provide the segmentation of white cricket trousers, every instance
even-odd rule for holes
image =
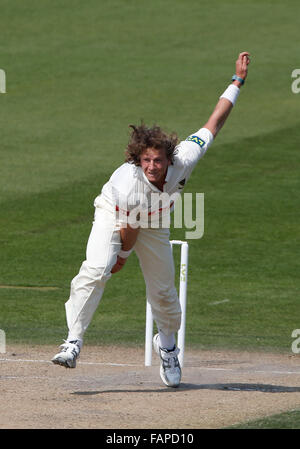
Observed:
[[[69,331],[68,340],[82,340],[102,297],[106,282],[112,277],[117,277],[118,273],[111,275],[111,269],[115,264],[121,247],[120,226],[116,220],[116,214],[112,207],[101,198],[97,203],[93,225],[87,246],[86,259],[82,264],[79,273],[71,282],[70,296],[65,305],[67,322]],[[146,293],[147,299],[151,306],[153,317],[159,330],[167,336],[179,331],[181,320],[181,310],[174,279],[174,265],[171,245],[169,239],[169,229],[147,229],[141,228],[134,248],[139,260],[146,286]],[[125,265],[123,270],[127,270]]]

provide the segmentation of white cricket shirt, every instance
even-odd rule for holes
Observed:
[[[118,219],[122,222],[130,222],[127,217],[136,215],[139,213],[138,218],[141,222],[149,222],[149,218],[153,219],[154,216],[160,216],[165,213],[170,213],[176,198],[183,190],[191,174],[193,169],[199,160],[205,153],[213,141],[213,135],[207,128],[203,128],[188,137],[185,141],[181,141],[176,148],[176,153],[174,157],[173,164],[168,167],[164,185],[162,192],[148,180],[141,167],[130,163],[125,163],[115,170],[108,182],[103,187],[100,195],[94,200],[96,208],[101,198],[115,208],[119,215]],[[163,201],[161,201],[162,194],[166,194]]]

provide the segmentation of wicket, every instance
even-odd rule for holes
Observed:
[[[186,314],[187,288],[188,262],[188,251],[189,247],[187,242],[178,240],[172,240],[170,242],[173,249],[173,245],[181,245],[180,272],[179,299],[182,311],[181,326],[178,332],[177,339],[177,344],[180,350],[179,356],[178,356],[181,367],[183,367],[184,360],[185,338]],[[152,362],[152,349],[153,327],[153,318],[150,304],[146,301],[146,321],[145,344],[145,366],[151,366]]]
[[[6,75],[4,70],[2,69],[0,69],[0,93],[6,93]]]
[[[0,329],[0,353],[6,353],[6,335],[4,331],[5,330]]]

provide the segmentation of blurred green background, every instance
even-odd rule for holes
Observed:
[[[256,0],[237,1],[155,0],[89,0],[85,2],[77,0],[0,0],[0,65],[7,77],[7,93],[0,95],[1,144],[0,149],[0,229],[1,259],[0,282],[0,328],[6,331],[7,342],[60,344],[67,334],[64,305],[68,298],[70,283],[85,257],[85,249],[93,218],[93,201],[114,170],[122,164],[129,135],[128,125],[143,120],[150,125],[157,123],[169,132],[174,131],[183,139],[203,125],[230,81],[238,54],[246,50],[252,54],[248,78],[230,118],[212,146],[193,172],[185,192],[205,192],[205,233],[201,240],[190,240],[186,342],[187,347],[249,349],[291,352],[291,331],[300,327],[299,306],[299,166],[298,137],[300,94],[291,93],[292,71],[299,66],[299,47],[300,5],[298,1]],[[109,281],[102,301],[86,334],[86,344],[144,344],[145,322],[145,287],[135,254],[128,261],[126,268]],[[172,238],[185,238],[185,230],[172,229]],[[179,275],[179,247],[174,253]],[[38,289],[10,287],[43,287]]]

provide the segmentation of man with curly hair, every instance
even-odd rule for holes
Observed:
[[[171,197],[181,192],[199,159],[203,156],[224,124],[234,105],[247,75],[249,61],[249,52],[241,52],[236,62],[236,72],[230,85],[221,96],[213,112],[204,126],[179,144],[177,135],[164,133],[159,126],[148,127],[144,124],[137,126],[131,125],[132,131],[126,152],[126,161],[114,172],[109,180],[103,187],[101,193],[95,200],[95,213],[93,225],[87,246],[86,259],[82,264],[78,275],[72,280],[70,296],[65,305],[69,334],[59,353],[52,359],[53,363],[74,369],[83,343],[83,337],[103,294],[106,283],[112,275],[121,270],[133,249],[138,257],[146,286],[146,293],[158,331],[153,340],[154,347],[160,358],[160,376],[165,385],[177,388],[181,379],[181,369],[178,357],[180,349],[176,345],[175,334],[179,330],[181,321],[181,311],[177,293],[174,283],[174,267],[169,235],[169,228],[161,225],[162,216],[172,208],[173,201],[165,208],[160,207],[159,194],[164,193]]]

